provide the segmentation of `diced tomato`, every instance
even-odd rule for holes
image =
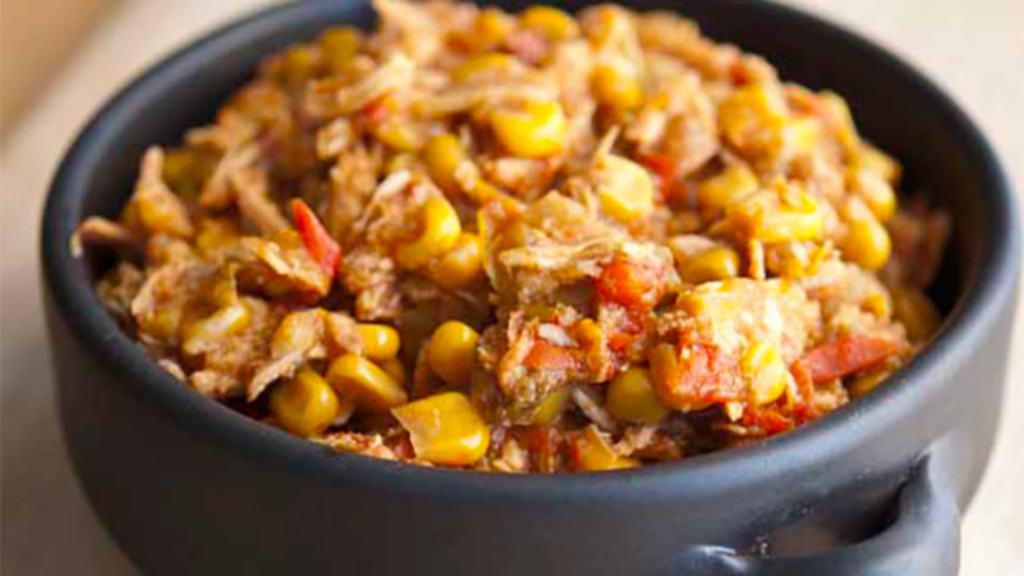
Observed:
[[[635,313],[639,310],[647,310],[655,305],[658,276],[656,271],[621,260],[615,260],[606,266],[598,279],[597,288],[598,297],[601,301],[615,303],[625,307],[630,313]]]
[[[513,432],[515,439],[530,453],[534,472],[551,473],[556,471],[563,456],[564,438],[561,431],[556,428],[546,426],[542,427],[531,427],[515,428]]]
[[[654,376],[654,381],[660,396],[667,405],[677,408],[690,408],[695,406],[726,402],[743,398],[745,394],[745,384],[738,374],[736,363],[723,356],[717,347],[698,343],[683,345],[679,350],[657,347],[653,353],[674,355],[674,359],[656,362],[652,357],[651,365]]]
[[[635,335],[623,332],[619,332],[609,336],[608,341],[608,348],[617,353],[622,353],[629,349],[637,337]]]
[[[385,96],[374,100],[365,106],[363,110],[365,119],[369,124],[374,125],[382,123],[387,117],[391,110],[391,104],[388,97]]]
[[[794,373],[814,384],[821,384],[877,366],[898,351],[896,345],[884,339],[854,335],[839,338],[809,351],[794,364]]]
[[[569,370],[575,368],[578,363],[576,359],[568,348],[552,344],[544,340],[537,340],[532,347],[524,360],[524,365],[528,368],[537,370],[541,369],[550,370]]]
[[[294,199],[291,203],[292,215],[296,226],[302,238],[307,251],[310,255],[330,277],[334,276],[340,265],[342,253],[342,248],[330,235],[321,223],[313,211],[301,199]]]
[[[796,425],[794,420],[781,413],[777,409],[768,408],[764,409],[747,410],[741,422],[747,426],[754,427],[760,429],[766,435],[772,435],[784,432],[793,429]]]
[[[646,153],[639,157],[640,162],[655,175],[662,201],[673,203],[687,196],[686,188],[678,177],[677,161],[667,154],[655,153]]]

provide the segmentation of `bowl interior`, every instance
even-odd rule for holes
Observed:
[[[978,279],[1006,272],[1015,244],[1006,238],[1013,224],[1013,204],[999,169],[984,139],[948,98],[902,62],[856,36],[788,8],[751,0],[690,0],[679,4],[666,0],[642,0],[630,4],[635,9],[677,10],[697,21],[707,35],[761,55],[777,66],[783,78],[814,88],[830,88],[847,98],[863,136],[896,156],[905,168],[904,192],[922,192],[953,215],[953,229],[948,256],[933,294],[947,312],[964,305]],[[72,149],[55,184],[45,218],[43,255],[47,259],[48,277],[57,297],[87,307],[81,329],[88,332],[101,322],[98,301],[88,293],[89,278],[111,261],[93,253],[85,267],[71,258],[67,248],[72,231],[85,215],[115,216],[131,191],[141,154],[149,144],[176,144],[188,128],[207,122],[225,99],[252,75],[261,58],[292,43],[314,37],[321,29],[343,23],[371,26],[375,18],[367,2],[314,2],[284,6],[218,31],[154,67],[116,97],[100,113]],[[503,1],[496,4],[515,10],[529,2]],[[786,436],[803,437],[818,422]],[[568,9],[582,8],[587,2],[560,2]]]

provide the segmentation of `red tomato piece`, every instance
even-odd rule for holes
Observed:
[[[569,370],[577,367],[577,361],[568,348],[561,346],[555,345],[543,340],[537,340],[532,347],[524,360],[524,365],[528,368],[532,369],[561,370]]]
[[[326,274],[333,278],[340,265],[342,253],[342,248],[330,235],[321,223],[313,211],[302,200],[294,199],[291,203],[292,216],[296,226],[302,238],[307,251],[314,260],[319,264]]]
[[[896,345],[884,339],[855,335],[841,337],[811,350],[795,363],[794,371],[808,379],[815,384],[822,384],[847,375],[858,373],[878,365],[897,352]]]

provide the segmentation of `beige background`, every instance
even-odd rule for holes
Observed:
[[[45,189],[60,154],[81,124],[118,86],[174,47],[236,15],[265,4],[268,0],[129,0],[118,4],[93,31],[57,80],[33,104],[14,132],[6,135],[0,152],[2,299],[2,509],[2,567],[7,576],[130,576],[136,574],[97,524],[74,483],[56,425],[44,336],[42,332],[36,257],[37,226]],[[1010,169],[1019,191],[1024,186],[1024,0],[796,0],[801,4],[868,34],[923,68],[954,94],[993,139]],[[1024,362],[1014,361],[997,454],[963,528],[963,576],[1024,576],[1024,453],[1020,446],[1024,431]],[[1018,336],[1014,350],[1024,354],[1024,344]]]

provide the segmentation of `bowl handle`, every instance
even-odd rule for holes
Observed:
[[[954,490],[939,479],[932,459],[926,456],[915,467],[906,483],[900,490],[895,521],[880,533],[862,542],[804,556],[761,557],[746,555],[725,547],[705,545],[692,546],[685,549],[674,567],[676,576],[819,576],[826,574],[833,576],[957,576],[959,562],[960,514]]]

